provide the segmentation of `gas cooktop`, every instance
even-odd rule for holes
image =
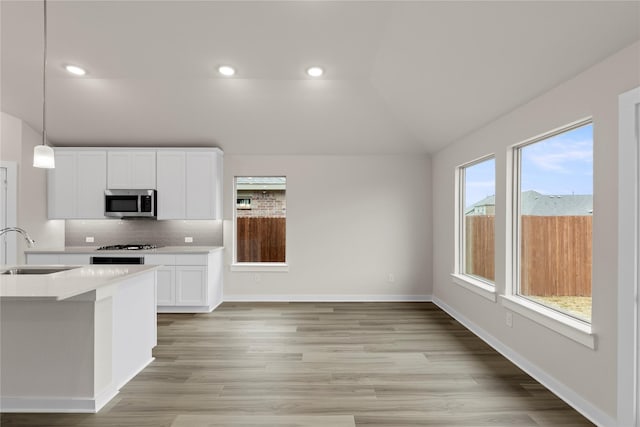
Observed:
[[[97,250],[104,250],[102,251],[111,250],[144,250],[155,249],[159,247],[154,244],[119,244],[115,245],[100,246]]]

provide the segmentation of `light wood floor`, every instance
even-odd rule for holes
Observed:
[[[2,426],[106,426],[139,427],[272,426],[337,427],[360,426],[584,426],[592,424],[431,303],[225,303],[211,314],[158,315],[158,345],[154,352],[156,360],[125,387],[118,396],[97,414],[2,414]]]

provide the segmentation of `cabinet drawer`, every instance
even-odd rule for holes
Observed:
[[[208,262],[207,254],[191,254],[187,255],[175,255],[175,265],[191,265],[206,266]]]
[[[59,254],[59,263],[66,265],[90,265],[90,255],[86,254]]]
[[[152,265],[160,265],[171,266],[176,265],[176,255],[157,255],[145,255],[145,264]]]
[[[60,264],[60,259],[59,255],[53,254],[26,254],[27,264],[36,265],[43,265]]]

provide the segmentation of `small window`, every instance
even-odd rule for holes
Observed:
[[[460,198],[459,227],[460,242],[458,246],[459,252],[458,256],[459,262],[458,273],[469,276],[487,283],[493,285],[495,277],[495,159],[492,157],[483,159],[459,168],[459,194]]]
[[[236,207],[235,213],[236,253],[236,263],[286,263],[286,177],[235,177]]]
[[[544,136],[515,149],[516,180],[516,220],[517,234],[515,251],[517,256],[516,294],[529,300],[588,323],[591,319],[593,184],[593,126],[590,121],[579,123]]]

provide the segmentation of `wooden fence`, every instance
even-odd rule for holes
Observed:
[[[523,216],[521,228],[522,237],[521,256],[521,287],[520,292],[524,295],[547,296],[591,296],[592,244],[592,216]],[[466,253],[468,273],[495,280],[494,264],[494,216],[466,216],[467,242]]]
[[[285,262],[286,228],[286,218],[258,217],[245,217],[241,218],[237,218],[237,262]]]

